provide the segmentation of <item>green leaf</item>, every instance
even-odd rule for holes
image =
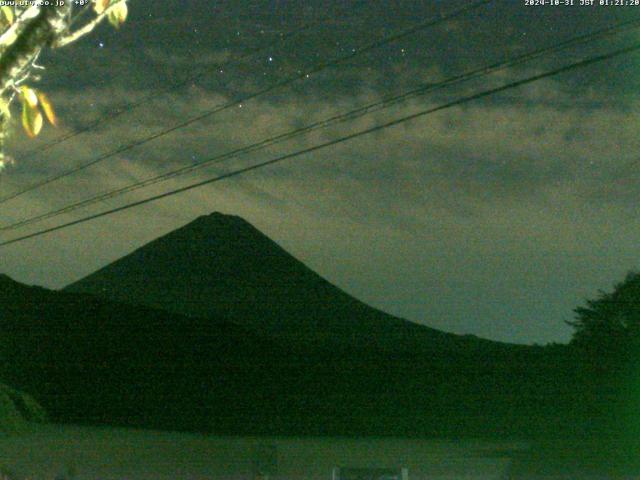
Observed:
[[[0,12],[2,15],[3,19],[3,23],[8,23],[8,25],[12,25],[14,22],[14,15],[13,10],[11,7],[7,6],[1,6],[0,8]]]
[[[36,137],[40,132],[43,126],[43,117],[41,113],[37,107],[32,107],[27,101],[23,101],[22,120],[22,124],[28,136],[32,138]]]
[[[42,92],[37,92],[37,93],[40,104],[45,115],[48,120],[53,126],[57,126],[57,117],[54,110],[51,102],[47,96]]]
[[[125,1],[121,1],[114,5],[109,11],[108,16],[108,20],[115,28],[119,28],[125,21],[127,17],[128,13],[128,9],[127,5]]]
[[[11,112],[9,108],[9,105],[6,100],[0,99],[0,126],[5,122],[11,118]]]
[[[101,14],[107,9],[111,2],[110,0],[94,0],[94,11],[99,15]]]
[[[38,104],[38,97],[36,91],[26,86],[20,87],[20,92],[22,100],[27,103],[33,108],[36,108]]]

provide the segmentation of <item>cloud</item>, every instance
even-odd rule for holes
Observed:
[[[1,269],[21,280],[60,286],[213,209],[242,215],[319,272],[357,296],[391,312],[447,330],[521,341],[548,341],[569,336],[563,322],[579,302],[635,266],[638,182],[634,161],[638,146],[635,96],[617,97],[589,72],[542,81],[477,102],[469,103],[244,175],[3,249]],[[175,35],[190,22],[165,22],[140,25],[107,38],[109,48],[97,50],[88,44],[68,58],[87,59],[87,67],[64,82],[57,74],[43,86],[56,105],[63,123],[58,131],[48,128],[35,144],[17,130],[9,142],[17,163],[0,174],[1,194],[44,179],[238,98],[367,40],[386,23],[380,9],[375,28],[363,20],[339,38],[336,29],[312,31],[294,45],[284,44],[274,50],[272,67],[262,57],[162,95],[158,92],[201,67],[227,60],[240,44],[227,48],[227,30],[208,29],[205,37]],[[0,223],[14,221],[206,159],[369,103],[424,82],[433,82],[549,40],[538,19],[520,12],[519,16],[501,16],[497,31],[476,18],[460,21],[302,81],[223,111],[1,206]],[[99,211],[327,141],[564,63],[580,53],[573,53],[441,91],[229,161],[42,223],[47,226]],[[96,121],[115,107],[148,98],[145,105],[33,158],[22,158],[21,153]],[[580,31],[597,26],[592,14],[554,22],[554,38],[566,38],[579,23]],[[406,10],[406,18],[393,20],[398,28],[416,21],[416,11]],[[264,41],[264,36],[243,30],[242,42]],[[603,66],[615,86],[624,73]],[[127,48],[134,42],[144,38],[143,49]],[[401,55],[401,47],[412,53],[409,60]],[[167,47],[169,39],[185,43]]]
[[[391,195],[398,206],[422,200],[464,216],[498,203],[520,204],[545,203],[559,191],[590,203],[603,196],[603,185],[623,184],[631,193],[625,152],[638,150],[633,113],[615,108],[591,109],[586,117],[582,108],[567,108],[573,99],[554,81],[547,81],[539,87],[517,90],[508,102],[479,102],[457,107],[278,165],[250,176],[262,179],[261,196],[269,189],[278,192],[332,191],[342,201],[374,195],[370,204],[386,203]],[[67,201],[74,196],[74,190],[82,190],[81,198],[220,154],[381,99],[375,90],[364,89],[351,96],[330,100],[321,93],[273,100],[268,98],[248,101],[117,156],[43,190],[47,196]],[[46,162],[34,160],[19,164],[11,176],[26,184],[41,179],[171,127],[191,117],[231,102],[232,97],[195,86],[150,100],[149,105],[108,123],[48,153]],[[339,126],[321,130],[244,158],[227,161],[208,171],[220,172],[305,148],[437,105],[430,97],[420,97],[409,102]],[[51,94],[76,126],[93,123],[100,112],[128,98],[144,98],[149,92],[93,88],[80,93],[62,90]],[[631,195],[608,195],[608,201],[626,207]],[[26,143],[19,134],[10,148],[20,150]],[[314,178],[310,187],[303,177]],[[251,184],[240,180],[234,184]]]

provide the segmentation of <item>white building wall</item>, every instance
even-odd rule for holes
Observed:
[[[218,479],[225,480],[254,479],[259,462],[271,470],[268,480],[331,480],[334,467],[369,468],[408,468],[408,480],[484,480],[503,479],[511,460],[497,451],[523,445],[476,441],[450,442],[408,439],[273,438],[227,437],[120,429],[47,426],[38,428],[35,432],[15,437],[0,437],[0,467],[14,472],[16,478],[51,479],[71,469],[78,480],[113,479],[149,480],[154,479]]]

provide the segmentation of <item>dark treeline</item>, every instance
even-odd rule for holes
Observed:
[[[1,306],[3,380],[32,394],[48,410],[53,421],[134,426],[231,434],[392,435],[452,437],[466,436],[538,438],[573,436],[591,438],[597,428],[604,429],[606,416],[617,409],[614,377],[598,363],[584,361],[584,350],[570,346],[522,347],[459,337],[459,346],[449,336],[416,353],[399,345],[396,351],[381,351],[375,343],[369,348],[361,342],[351,347],[348,341],[311,347],[286,337],[258,334],[231,322],[180,316],[148,308],[123,305],[80,294],[54,292],[5,280],[1,285],[4,301]]]
[[[220,434],[460,437],[518,438],[534,441],[532,455],[539,463],[566,471],[567,463],[627,470],[635,460],[640,430],[638,356],[640,341],[640,275],[632,273],[610,293],[604,293],[575,310],[575,336],[569,345],[522,346],[445,333],[385,314],[366,305],[328,283],[239,217],[211,214],[154,241],[60,292],[25,286],[0,275],[1,380],[32,395],[47,410],[52,422],[126,426]]]

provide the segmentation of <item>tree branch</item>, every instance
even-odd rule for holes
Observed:
[[[0,50],[3,50],[15,42],[29,24],[28,21],[36,17],[40,12],[41,6],[32,6],[20,14],[15,21],[0,37]]]
[[[72,2],[68,1],[63,6],[51,7],[42,7],[36,16],[30,20],[23,20],[26,24],[21,31],[20,35],[0,54],[0,97],[9,88],[24,69],[30,64],[41,48],[50,44],[68,28],[68,17],[72,7]],[[31,8],[24,13],[30,12]]]
[[[58,38],[52,45],[53,48],[60,48],[76,41],[83,36],[93,31],[107,16],[120,2],[117,2],[111,5],[100,14],[98,15],[91,21],[81,28],[70,34],[64,37]]]

